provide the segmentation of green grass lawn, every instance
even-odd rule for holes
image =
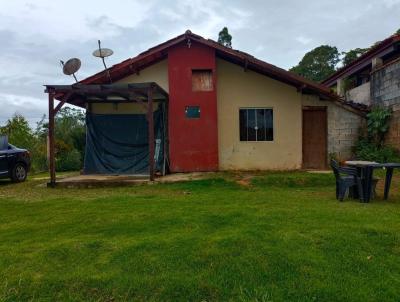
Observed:
[[[394,180],[394,190],[389,201],[377,200],[367,204],[347,200],[341,203],[334,199],[334,180],[331,174],[287,173],[258,173],[248,182],[237,182],[238,174],[219,174],[216,178],[182,183],[148,185],[119,188],[89,189],[49,189],[39,185],[43,180],[30,180],[22,184],[0,183],[0,301],[242,301],[400,301],[400,194],[396,187],[400,181],[397,176]]]

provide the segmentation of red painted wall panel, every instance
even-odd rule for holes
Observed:
[[[190,47],[185,43],[175,46],[168,51],[169,100],[169,142],[170,164],[171,172],[210,171],[216,171],[218,168],[218,140],[217,117],[216,70],[215,52],[212,48],[193,42]],[[192,69],[210,69],[213,73],[213,91],[192,91]],[[196,119],[190,119],[185,116],[185,106],[200,106],[200,118]]]

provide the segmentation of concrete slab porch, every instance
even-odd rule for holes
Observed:
[[[75,176],[57,179],[55,186],[57,187],[70,188],[81,188],[101,187],[120,186],[124,186],[138,184],[148,183],[149,179],[148,175],[79,175]],[[50,186],[50,184],[47,185]]]
[[[57,179],[55,187],[72,188],[80,188],[105,187],[128,186],[143,184],[158,183],[169,183],[187,181],[207,178],[211,177],[216,173],[210,172],[195,172],[193,173],[177,173],[155,178],[154,182],[151,182],[148,175],[79,175]]]

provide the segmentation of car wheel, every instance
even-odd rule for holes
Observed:
[[[13,168],[11,177],[14,182],[24,182],[27,176],[27,172],[26,168],[23,164],[19,163],[17,163]]]

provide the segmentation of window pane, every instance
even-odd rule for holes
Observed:
[[[254,109],[248,109],[247,112],[247,119],[248,123],[247,127],[248,133],[248,141],[256,141],[256,110]]]
[[[239,112],[240,130],[240,141],[247,141],[247,110],[245,109],[240,109]]]
[[[265,138],[265,109],[258,109],[256,110],[257,114],[257,129],[258,127],[257,134],[257,140],[259,141],[263,141],[267,140]]]
[[[244,108],[239,110],[240,130],[240,141],[273,141],[273,110],[261,108],[257,109]]]
[[[273,110],[271,109],[265,109],[265,117],[266,125],[265,123],[266,131],[266,140],[269,141],[273,141]]]
[[[188,118],[200,118],[200,107],[198,106],[187,106],[185,109],[185,116]]]

